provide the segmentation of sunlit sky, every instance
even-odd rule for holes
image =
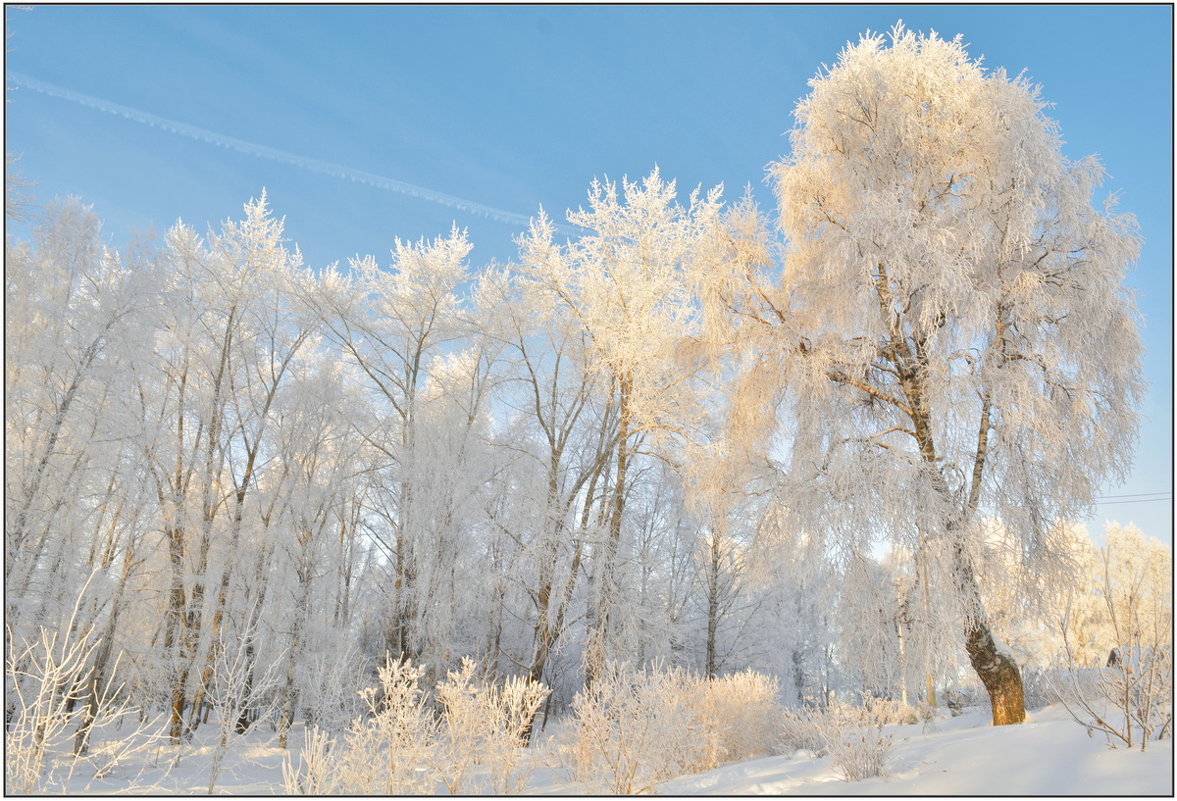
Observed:
[[[555,216],[582,203],[593,177],[643,177],[656,164],[682,188],[722,183],[733,200],[750,184],[763,208],[773,207],[763,168],[786,153],[791,111],[811,76],[866,30],[887,30],[899,20],[916,30],[963,36],[971,54],[1041,84],[1072,159],[1097,152],[1111,176],[1104,187],[1119,194],[1121,209],[1137,214],[1145,240],[1140,262],[1128,277],[1143,316],[1149,393],[1135,471],[1126,483],[1107,487],[1091,529],[1098,535],[1104,518],[1136,522],[1147,534],[1172,541],[1172,7],[1164,6],[335,6],[81,6],[6,7],[5,146],[40,200],[75,194],[95,206],[114,245],[149,227],[162,231],[179,217],[199,228],[240,214],[242,204],[263,188],[311,267],[370,252],[385,260],[394,239],[441,235],[455,222],[470,231],[473,265],[514,258],[512,239],[541,205]]]

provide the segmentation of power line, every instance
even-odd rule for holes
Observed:
[[[1140,497],[1151,496],[1170,495],[1170,491],[1158,491],[1156,492],[1149,492],[1126,494],[1114,495],[1096,496],[1100,499],[1136,498]]]
[[[1096,505],[1109,505],[1129,503],[1141,503],[1153,501],[1172,501],[1172,496],[1167,497],[1145,498],[1131,500],[1096,501]]]

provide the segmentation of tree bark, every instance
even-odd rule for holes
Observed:
[[[999,650],[988,626],[982,623],[974,622],[966,626],[966,649],[973,667],[984,684],[991,699],[993,726],[1021,723],[1025,720],[1024,695],[1022,680],[1017,665]]]
[[[718,527],[712,530],[709,545],[707,582],[708,596],[707,632],[706,641],[706,673],[708,678],[716,678],[716,640],[719,612],[720,577],[721,543],[720,533]]]
[[[990,628],[980,603],[979,588],[971,566],[959,546],[955,553],[957,576],[959,582],[971,601],[971,611],[966,617],[964,630],[966,650],[973,668],[985,687],[991,701],[993,726],[1022,723],[1025,719],[1024,692],[1020,671],[1011,657],[999,648]]]

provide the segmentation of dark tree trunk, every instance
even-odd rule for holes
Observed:
[[[966,649],[973,667],[985,686],[991,701],[993,722],[994,726],[1021,723],[1025,720],[1023,685],[1018,667],[1012,660],[1000,652],[988,627],[982,623],[973,622],[966,626]]]
[[[1024,694],[1020,671],[1011,657],[999,649],[986,619],[980,600],[979,588],[968,557],[958,548],[955,555],[958,580],[971,603],[972,609],[965,620],[965,647],[972,666],[985,687],[991,701],[993,726],[1022,723],[1025,719]]]

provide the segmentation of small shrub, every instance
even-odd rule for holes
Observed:
[[[476,663],[464,658],[460,671],[449,672],[447,679],[437,687],[437,696],[444,708],[442,741],[447,788],[453,795],[461,791],[468,768],[477,760],[489,769],[494,793],[519,793],[529,774],[521,759],[526,744],[526,734],[534,717],[550,691],[541,685],[521,677],[509,679],[500,686],[475,678]]]
[[[924,719],[920,710],[901,700],[874,698],[869,701],[871,710],[886,725],[913,725],[920,722]]]
[[[779,749],[781,740],[780,721],[782,710],[778,702],[779,684],[777,679],[749,670],[739,673],[706,681],[699,702],[699,713],[707,740],[707,749],[704,770],[726,763],[774,753]]]
[[[827,747],[834,764],[846,781],[859,781],[866,778],[886,775],[886,763],[892,747],[892,736],[882,733],[886,721],[887,707],[864,695],[862,707],[845,704],[836,704],[831,711],[832,725]]]
[[[781,728],[780,743],[784,749],[809,751],[817,755],[823,755],[827,749],[822,724],[825,712],[815,708],[799,709],[784,709],[781,715]]]
[[[777,680],[750,671],[714,679],[706,679],[679,668],[636,671],[611,664],[592,686],[579,693],[573,701],[574,722],[571,745],[567,746],[576,778],[594,788],[621,795],[649,791],[659,782],[681,775],[710,769],[724,763],[774,752],[780,747],[780,710]]]
[[[92,658],[102,641],[85,633],[65,638],[42,627],[36,640],[22,648],[11,648],[6,661],[5,790],[15,794],[65,793],[83,774],[98,780],[158,743],[163,736],[159,729],[160,718],[150,719],[139,709],[132,707],[117,678],[120,660],[116,659],[109,679],[100,686],[94,675]],[[117,738],[99,739],[95,733],[119,728],[128,721],[131,729]],[[65,631],[77,631],[72,617]]]
[[[684,702],[684,697],[697,687],[699,681],[682,669],[631,671],[622,665],[610,664],[591,686],[578,693],[573,701],[574,726],[571,752],[575,778],[589,786],[616,794],[632,794],[651,790],[654,784],[684,773],[705,762],[705,745],[697,733],[702,725],[694,709]]]
[[[1167,648],[1143,653],[1138,658],[1101,668],[1072,668],[1065,673],[1065,685],[1056,690],[1061,701],[1075,720],[1086,727],[1089,733],[1098,732],[1104,735],[1109,747],[1139,748],[1146,751],[1149,742],[1173,737],[1173,673],[1171,655]]]
[[[345,734],[342,747],[332,738],[315,728],[308,730],[301,768],[296,770],[286,764],[283,769],[284,784],[289,794],[433,794],[440,778],[437,772],[436,721],[419,686],[422,671],[407,662],[396,662],[389,657],[378,671],[379,689],[367,688],[359,694],[370,714],[355,719]]]
[[[861,705],[853,705],[833,700],[825,710],[813,707],[800,710],[786,710],[782,717],[784,723],[782,740],[788,747],[809,750],[819,756],[828,756],[845,781],[858,781],[870,777],[886,775],[886,765],[892,746],[892,736],[883,732],[883,728],[894,717],[909,719],[908,711],[894,704],[864,695]]]
[[[283,766],[284,791],[289,795],[338,794],[434,794],[442,784],[452,793],[489,789],[468,787],[469,769],[477,764],[487,769],[494,794],[519,793],[530,774],[528,762],[523,759],[526,730],[549,690],[536,683],[518,677],[498,685],[476,677],[477,665],[469,659],[437,687],[437,697],[443,708],[439,721],[420,686],[422,669],[390,660],[378,672],[380,688],[368,688],[359,694],[370,714],[355,719],[340,741],[316,727],[308,728],[300,767],[296,770],[288,760]]]
[[[301,758],[301,767],[295,770],[288,756],[282,763],[283,793],[290,796],[307,795],[328,795],[340,792],[341,779],[338,768],[339,762],[336,753],[336,741],[326,732],[315,726],[308,726],[305,731],[305,742]]]

